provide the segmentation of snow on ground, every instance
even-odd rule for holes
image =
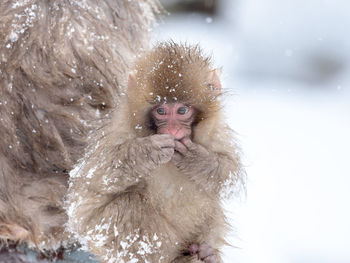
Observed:
[[[210,17],[194,14],[170,15],[155,29],[154,36],[157,40],[171,39],[193,43],[200,43],[208,53],[212,53],[216,65],[223,66],[223,84],[232,94],[226,101],[226,111],[229,123],[238,133],[245,156],[244,158],[248,175],[247,196],[240,202],[226,204],[231,223],[235,226],[236,232],[231,238],[233,244],[240,248],[226,248],[224,254],[225,262],[255,263],[341,263],[350,262],[350,169],[348,163],[350,152],[350,74],[349,64],[350,38],[347,32],[350,21],[347,14],[350,9],[350,3],[343,0],[318,0],[306,1],[251,0],[226,1],[222,7],[222,16]]]

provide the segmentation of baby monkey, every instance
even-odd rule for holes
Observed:
[[[239,150],[233,140],[232,130],[223,122],[220,103],[218,98],[221,93],[221,84],[216,72],[211,67],[209,58],[205,57],[197,46],[188,46],[167,42],[158,44],[154,49],[142,55],[136,62],[135,71],[129,75],[127,95],[115,112],[111,124],[103,129],[97,136],[101,136],[99,144],[89,150],[79,166],[72,171],[68,199],[69,228],[78,237],[79,241],[99,257],[102,262],[161,262],[170,263],[193,262],[222,263],[220,248],[226,244],[224,237],[228,228],[220,201],[223,196],[239,185],[243,175],[239,154]]]

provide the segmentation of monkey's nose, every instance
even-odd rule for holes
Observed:
[[[172,135],[173,137],[174,135],[174,139],[179,140],[181,140],[184,136],[184,132],[181,131],[181,129],[169,129],[168,132],[168,134]]]

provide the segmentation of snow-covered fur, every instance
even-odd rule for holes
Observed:
[[[239,150],[233,139],[233,133],[223,121],[218,96],[221,91],[214,87],[208,78],[211,72],[209,60],[203,56],[197,47],[184,46],[172,43],[161,43],[150,52],[144,55],[136,64],[136,75],[130,79],[127,94],[121,102],[119,110],[113,113],[112,122],[97,133],[99,143],[92,148],[71,173],[71,180],[68,194],[67,207],[69,218],[69,228],[86,248],[98,255],[103,262],[113,263],[126,262],[199,262],[195,256],[186,255],[189,245],[208,243],[215,251],[216,263],[220,262],[220,247],[225,244],[224,237],[227,227],[225,217],[220,203],[222,197],[241,185],[244,173],[241,166]],[[213,157],[206,162],[191,162],[191,173],[187,173],[170,163],[158,165],[153,162],[152,151],[143,144],[154,133],[147,117],[150,110],[156,105],[164,102],[165,96],[168,103],[176,97],[179,102],[191,103],[201,111],[200,118],[193,129],[193,142],[207,149]],[[217,160],[218,164],[213,171],[204,169]]]
[[[154,21],[154,14],[159,11],[160,6],[156,0],[1,0],[0,7],[0,196],[0,240],[23,241],[41,248],[54,248],[60,246],[66,239],[63,229],[67,217],[62,206],[68,183],[68,172],[83,155],[85,147],[91,142],[88,133],[99,128],[108,120],[111,109],[118,108],[119,98],[124,91],[127,73],[130,69],[131,61],[137,52],[148,47],[149,28]]]

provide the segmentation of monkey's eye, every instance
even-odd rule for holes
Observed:
[[[180,107],[177,112],[178,114],[182,115],[186,114],[189,110],[187,107]]]
[[[165,108],[158,108],[157,111],[158,114],[161,115],[166,115],[167,112],[166,112]]]

